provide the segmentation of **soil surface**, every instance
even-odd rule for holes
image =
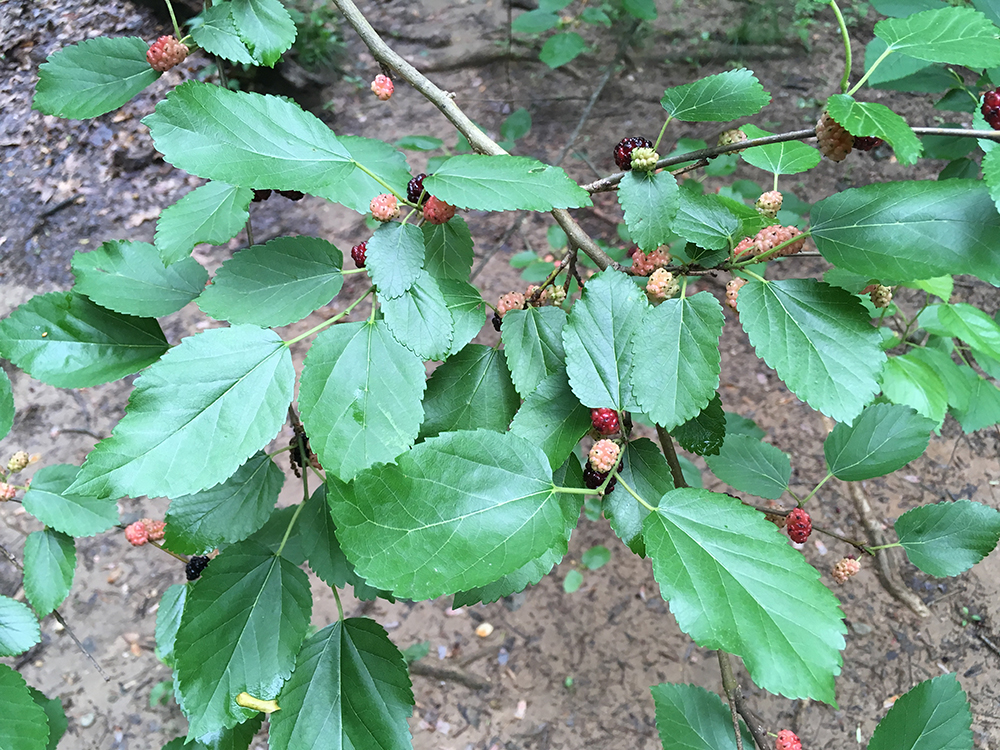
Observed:
[[[498,603],[451,611],[449,599],[417,603],[344,601],[347,612],[375,618],[401,648],[427,643],[421,671],[458,670],[471,680],[414,675],[413,736],[417,750],[581,750],[585,748],[659,748],[649,687],[667,680],[721,690],[716,657],[680,633],[645,561],[631,554],[601,521],[582,519],[564,562],[536,587]],[[154,37],[169,31],[161,19],[127,2],[6,0],[0,17],[0,317],[39,292],[70,288],[72,255],[113,239],[151,240],[159,211],[202,182],[162,162],[140,121],[173,86],[203,72],[210,61],[196,54],[118,111],[86,122],[57,120],[29,109],[39,64],[58,47],[102,34]],[[764,695],[739,672],[752,703],[773,729],[793,728],[808,748],[847,748],[866,741],[894,698],[928,677],[954,672],[971,699],[976,748],[997,748],[1000,738],[1000,564],[996,554],[957,579],[932,579],[903,563],[903,580],[930,606],[931,616],[920,619],[885,593],[869,565],[845,587],[833,585],[828,572],[849,546],[816,533],[802,551],[841,598],[849,627],[836,707]],[[60,609],[73,631],[111,679],[105,681],[53,618],[45,618],[42,643],[20,659],[4,659],[47,695],[61,698],[70,726],[60,748],[152,750],[185,733],[186,721],[174,703],[151,705],[151,692],[171,674],[153,655],[156,606],[165,588],[184,579],[182,564],[150,547],[131,548],[119,532],[77,540],[78,567],[72,593]],[[841,43],[828,16],[809,27],[809,53],[797,43],[734,49],[724,35],[747,4],[720,2],[661,3],[661,16],[633,47],[598,99],[563,166],[582,183],[614,170],[611,149],[623,135],[655,136],[664,116],[658,102],[664,88],[745,64],[753,70],[775,101],[752,122],[775,132],[812,124],[840,77]],[[514,151],[551,162],[562,149],[618,44],[611,32],[588,33],[593,52],[554,72],[536,60],[536,48],[515,43],[506,60],[508,9],[502,2],[411,1],[363,5],[376,28],[443,87],[495,138],[505,114],[524,106],[532,115],[532,129]],[[821,445],[829,425],[793,395],[755,355],[736,319],[730,316],[722,341],[724,407],[756,420],[772,443],[793,456],[793,490],[805,494],[826,473]],[[13,433],[0,443],[0,457],[19,449],[43,455],[38,466],[79,462],[122,416],[131,380],[75,391],[47,387],[3,362],[13,381],[17,413]],[[888,527],[901,512],[918,504],[966,497],[1000,508],[1000,433],[992,429],[966,438],[950,418],[922,458],[887,478],[864,483],[876,513]],[[316,110],[338,133],[374,136],[391,142],[410,133],[441,136],[450,147],[456,140],[451,126],[414,91],[398,81],[392,101],[383,105],[366,90],[378,67],[347,28],[344,71],[309,87]],[[531,214],[513,234],[514,215],[468,212],[482,272],[475,280],[488,300],[525,285],[507,259],[525,248],[545,253],[549,216]],[[290,233],[323,236],[345,251],[371,233],[360,215],[313,198],[296,203],[276,196],[252,208],[256,242]],[[810,203],[843,188],[871,182],[935,177],[941,162],[904,170],[889,154],[853,154],[842,164],[826,162],[805,175],[783,178],[781,188]],[[865,537],[842,483],[826,484],[809,506],[816,523],[851,538]],[[887,99],[914,124],[969,121],[969,115],[932,111],[928,96],[870,92],[868,100]],[[615,244],[620,211],[611,193],[575,215],[593,235]],[[0,543],[20,558],[25,536],[41,526],[15,503],[0,507]],[[191,305],[161,321],[171,343],[215,323]],[[958,278],[955,297],[996,313],[997,295],[974,280]],[[304,330],[341,309],[364,281],[353,275],[339,298],[282,334]],[[122,522],[164,515],[166,499],[121,500]],[[320,628],[337,616],[330,590],[315,582],[313,623]],[[247,239],[243,234],[225,247],[199,247],[195,257],[212,271]],[[673,123],[666,137],[716,139],[718,125]],[[18,571],[0,558],[0,593],[24,599]],[[611,549],[611,562],[595,572],[583,569],[581,554],[598,543]],[[743,165],[734,177],[705,179],[710,191],[741,177],[768,186],[770,176]],[[855,61],[860,61],[874,21],[872,13],[856,30]],[[573,570],[584,571],[584,585],[573,594],[563,593],[563,580]],[[296,503],[300,494],[290,472],[279,505]],[[423,170],[428,154],[407,152],[414,173]],[[721,297],[725,281],[708,278],[698,283]],[[923,302],[915,292],[897,299],[910,312]],[[822,260],[805,259],[806,274],[823,273]],[[479,340],[493,344],[496,334],[487,325]],[[494,628],[482,639],[474,631],[483,622]],[[285,74],[301,91],[301,70]],[[708,488],[727,490],[705,473]],[[266,730],[252,747],[266,748]],[[287,444],[287,427],[273,445]]]

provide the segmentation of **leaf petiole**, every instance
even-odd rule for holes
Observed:
[[[370,286],[361,296],[341,312],[300,335],[294,338],[284,342],[285,346],[290,346],[310,336],[335,323],[339,320],[347,315],[370,294],[374,292],[375,286]]]

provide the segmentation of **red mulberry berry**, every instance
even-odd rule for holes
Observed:
[[[1000,130],[1000,88],[987,92],[984,96],[981,111],[989,126],[994,130]]]
[[[357,268],[364,268],[365,266],[367,246],[367,240],[351,248],[351,256]]]
[[[789,730],[780,730],[777,736],[776,743],[776,750],[801,750],[802,747],[799,739],[794,733]]]
[[[393,94],[394,88],[392,80],[383,74],[378,74],[371,84],[371,90],[380,100],[385,101],[389,100]]]
[[[519,310],[524,309],[525,303],[525,296],[518,292],[511,292],[501,296],[498,301],[497,308],[497,313],[501,319],[510,310]]]
[[[721,133],[716,144],[723,147],[749,140],[746,133],[739,129],[733,129]],[[746,149],[734,149],[727,153],[740,153]]]
[[[184,60],[189,53],[189,48],[172,36],[162,36],[151,45],[146,55],[147,62],[156,70],[160,72],[166,72]]]
[[[874,148],[884,143],[884,140],[880,138],[871,136],[862,136],[854,138],[854,148],[855,148],[861,151],[870,151]]]
[[[138,521],[126,527],[125,532],[126,539],[134,546],[143,546],[149,539],[148,529],[142,521]]]
[[[747,283],[747,280],[743,278],[734,278],[727,281],[726,294],[726,305],[736,312],[737,309],[737,303],[739,290]]]
[[[425,179],[428,175],[424,173],[420,173],[409,181],[407,187],[407,200],[415,205],[419,207],[428,196],[424,191],[423,184]]]
[[[852,557],[845,557],[836,563],[832,571],[832,576],[837,583],[842,585],[846,580],[855,575],[860,571],[861,566],[859,561]]]
[[[742,240],[734,249],[734,257],[739,260],[741,256],[748,253],[752,258],[769,252],[776,247],[784,243],[789,242],[773,257],[793,255],[803,249],[805,242],[805,238],[796,241],[788,242],[801,234],[803,233],[795,227],[775,224],[760,230],[755,237]]]
[[[210,561],[210,558],[206,556],[192,556],[186,564],[185,568],[186,580],[193,581],[198,579]]]
[[[381,194],[372,199],[370,203],[370,210],[375,219],[381,222],[388,222],[398,217],[400,213],[396,197],[391,194]]]
[[[423,214],[425,221],[431,224],[443,224],[450,220],[455,214],[456,208],[453,206],[433,196],[427,198],[423,208]]]
[[[20,472],[27,467],[30,461],[29,456],[25,451],[16,451],[8,461],[7,468],[11,474]]]
[[[633,274],[641,276],[648,276],[656,270],[669,264],[671,260],[670,254],[663,249],[657,249],[648,254],[637,248],[636,248],[632,255],[632,262]]]
[[[789,536],[794,542],[801,544],[806,542],[812,530],[812,526],[810,517],[808,513],[800,508],[796,508],[788,515],[786,528]]]
[[[783,200],[782,194],[776,190],[772,190],[762,194],[755,203],[755,207],[759,213],[769,219],[773,220],[781,208]]]
[[[614,160],[619,169],[626,171],[632,169],[632,154],[635,149],[640,148],[652,148],[653,143],[644,137],[626,137],[620,141],[614,150]]]
[[[588,456],[589,462],[595,471],[606,474],[612,470],[618,462],[620,452],[620,448],[617,443],[607,439],[603,439],[596,442],[591,449]]]
[[[835,162],[841,162],[853,149],[854,137],[841,125],[832,118],[828,112],[824,112],[816,125],[816,132],[819,148],[823,155]]]
[[[618,432],[620,427],[618,415],[615,410],[608,408],[596,408],[591,410],[591,416],[593,427],[602,435],[610,435]]]

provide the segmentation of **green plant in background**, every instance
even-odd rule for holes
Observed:
[[[1000,423],[1000,326],[984,310],[952,299],[953,275],[967,274],[1000,286],[999,90],[977,98],[976,132],[913,127],[889,108],[854,96],[900,56],[998,84],[1000,20],[971,8],[912,8],[874,26],[882,50],[852,86],[848,27],[833,1],[847,55],[844,78],[815,129],[773,135],[747,124],[725,132],[717,148],[693,142],[666,158],[655,153],[672,121],[737,124],[763,110],[772,98],[749,69],[733,69],[663,90],[664,120],[656,142],[627,139],[613,150],[623,170],[581,187],[558,167],[507,153],[438,89],[384,45],[351,0],[334,2],[381,63],[421,89],[461,133],[462,142],[414,178],[402,152],[378,139],[338,135],[292,101],[188,81],[171,90],[144,121],[166,162],[208,181],[162,212],[153,244],[115,240],[73,257],[74,289],[37,295],[0,322],[0,355],[54,388],[86,388],[140,373],[121,422],[79,465],[44,466],[28,486],[19,479],[30,458],[16,452],[3,470],[0,499],[16,499],[43,525],[24,545],[24,589],[29,605],[0,596],[0,656],[22,654],[40,640],[39,621],[63,603],[73,583],[76,537],[95,536],[119,525],[118,499],[145,495],[171,499],[164,522],[144,518],[124,530],[131,544],[156,547],[183,561],[187,582],[166,589],[156,616],[156,654],[174,673],[174,694],[190,728],[165,748],[246,747],[267,718],[269,746],[278,750],[320,747],[407,748],[413,698],[406,664],[424,649],[401,653],[374,619],[344,617],[338,590],[350,585],[359,599],[452,597],[454,607],[491,602],[535,584],[561,561],[580,516],[604,516],[627,550],[646,558],[680,628],[702,647],[717,650],[727,705],[700,686],[664,683],[651,688],[657,725],[666,747],[769,749],[774,730],[741,703],[730,655],[740,656],[751,681],[773,694],[834,704],[846,628],[838,599],[797,549],[812,533],[827,534],[867,561],[897,546],[928,576],[957,576],[991,553],[1000,537],[1000,511],[970,500],[916,506],[894,521],[896,539],[849,540],[813,525],[806,508],[833,476],[850,484],[892,473],[920,456],[949,413],[967,433]],[[219,0],[189,36],[147,44],[135,38],[95,38],[59,50],[42,66],[33,106],[46,114],[87,119],[118,108],[197,46],[231,61],[273,65],[294,42],[297,27],[278,0]],[[759,356],[798,398],[837,423],[823,444],[827,475],[802,497],[790,488],[791,460],[753,422],[725,409],[719,392],[724,305],[690,283],[706,273],[730,276],[725,300]],[[199,243],[225,244],[248,224],[254,190],[306,192],[372,216],[377,228],[350,252],[357,269],[344,270],[342,250],[319,237],[283,237],[233,253],[211,279],[190,252]],[[550,212],[560,228],[547,235],[553,260],[527,259],[537,288],[503,295],[496,306],[497,346],[473,343],[487,317],[481,293],[469,283],[475,241],[459,210]],[[879,183],[837,192],[811,206],[780,192],[780,180],[883,140],[905,166],[929,152],[967,155],[974,135],[984,177]],[[969,702],[953,674],[912,686],[879,723],[869,749],[967,750],[973,746]],[[23,750],[51,748],[66,726],[61,706],[30,689],[16,671],[0,665],[0,743]],[[594,242],[567,211],[616,190],[632,255]],[[170,347],[158,321],[192,301],[224,326],[186,336]],[[340,295],[346,273],[366,274],[370,282],[331,319],[297,335],[282,331]],[[331,589],[340,610],[337,621],[311,633],[312,595],[307,569]],[[737,158],[760,171],[770,184],[741,180],[708,194],[693,173],[731,174]],[[287,450],[301,483],[301,503],[274,508],[285,475],[273,459]],[[704,458],[712,474],[747,499],[702,489],[700,473],[676,447]],[[831,266],[822,281],[797,271],[806,237]],[[0,436],[9,433],[15,413],[10,381],[0,376]],[[922,309],[907,316],[891,299],[902,286],[924,291]],[[527,132],[531,119],[515,111],[500,129],[509,145]],[[287,419],[296,435],[287,448],[264,452]],[[863,564],[846,555],[830,574],[841,584]],[[612,551],[595,546],[580,561],[590,569],[607,563]],[[433,151],[441,140],[410,135],[399,146]],[[362,303],[370,306],[362,320],[343,322]],[[638,435],[637,423],[650,425],[658,442]],[[799,741],[783,729],[777,740],[792,749]]]
[[[292,49],[298,62],[304,67],[311,70],[336,67],[344,52],[344,45],[340,33],[337,15],[328,3],[311,0],[285,0],[285,5],[296,27],[296,34]]]

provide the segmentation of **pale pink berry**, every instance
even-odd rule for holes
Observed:
[[[524,308],[526,300],[525,295],[518,292],[510,292],[500,296],[497,306],[497,313],[501,318],[510,310],[520,310]]]
[[[390,99],[394,90],[394,85],[391,79],[381,73],[375,77],[371,84],[371,90],[380,100],[385,101]]]
[[[164,538],[165,522],[161,520],[156,520],[145,518],[140,521],[144,526],[147,532],[148,539],[152,541],[159,541]]]
[[[13,486],[4,482],[0,482],[0,502],[12,501],[16,495],[16,488]]]
[[[747,280],[743,278],[732,278],[727,282],[726,293],[726,305],[736,312],[737,309],[737,303],[739,290],[747,283]]]
[[[755,203],[755,207],[761,215],[773,220],[781,208],[783,199],[782,193],[776,190],[772,190],[762,194]]]
[[[672,273],[662,268],[658,268],[652,274],[647,282],[646,289],[647,294],[653,301],[670,299],[678,294],[680,287],[679,283]]]
[[[777,750],[802,750],[801,742],[795,734],[789,730],[780,730],[777,736],[775,746]]]
[[[381,194],[372,199],[370,203],[370,210],[376,220],[383,222],[388,222],[398,217],[400,213],[397,200],[395,196],[391,194]]]
[[[145,524],[140,520],[126,527],[125,532],[126,539],[134,546],[143,546],[149,539],[149,534]]]
[[[147,62],[156,70],[160,72],[166,72],[184,60],[189,53],[189,48],[172,36],[160,36],[150,47],[146,55]]]
[[[618,462],[620,451],[618,444],[611,440],[603,439],[596,442],[591,449],[588,457],[591,465],[597,472],[605,474],[613,469]]]
[[[832,576],[837,583],[842,585],[851,577],[855,575],[860,571],[861,565],[859,560],[851,557],[845,557],[836,563],[832,571]]]
[[[635,248],[632,254],[632,267],[635,275],[648,276],[658,269],[669,265],[671,258],[670,254],[666,251],[659,248],[647,254],[640,249]]]

